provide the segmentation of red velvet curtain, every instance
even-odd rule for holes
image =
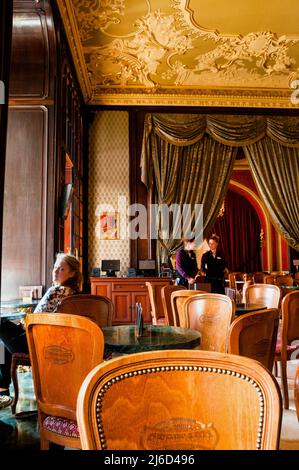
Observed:
[[[227,262],[227,266],[230,271],[238,271],[250,273],[257,271],[261,271],[261,260],[260,237],[261,226],[260,221],[256,212],[250,203],[245,198],[233,191],[228,190],[225,200],[225,210],[223,216],[218,217],[213,232],[221,236],[221,249]]]

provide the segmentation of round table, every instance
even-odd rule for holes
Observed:
[[[260,304],[256,304],[252,303],[250,304],[238,303],[237,302],[236,307],[235,315],[240,315],[256,311],[260,310],[267,309],[267,306]]]
[[[135,336],[135,325],[117,325],[119,326],[103,327],[102,330],[104,335],[105,347],[105,352],[114,352],[126,354],[155,350],[176,349],[191,349],[197,347],[200,343],[200,333],[195,330],[182,328],[171,326],[161,326],[145,325],[143,333],[140,337]]]

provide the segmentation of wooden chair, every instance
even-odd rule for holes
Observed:
[[[280,301],[281,295],[281,291],[279,287],[274,285],[262,284],[249,285],[246,291],[246,303],[251,303],[260,304],[269,308],[279,308]]]
[[[299,344],[292,344],[292,342],[299,339],[299,291],[292,291],[283,298],[281,305],[282,319],[281,327],[279,331],[277,344],[276,346],[275,361],[281,363],[281,373],[282,387],[284,402],[284,408],[288,410],[289,406],[288,384],[287,377],[287,361],[299,358]]]
[[[162,303],[161,292],[161,285],[158,286],[151,282],[147,282],[145,283],[148,289],[149,298],[150,302],[151,309],[152,323],[154,325],[167,325],[167,320],[164,314]],[[166,285],[170,284],[169,280],[168,282],[165,282],[165,286]],[[159,303],[157,297],[160,296],[160,301]],[[160,303],[160,308],[159,306]]]
[[[260,362],[271,372],[273,368],[279,321],[279,309],[268,309],[245,314],[240,316],[233,321],[229,329],[228,338],[228,353],[249,357]]]
[[[231,289],[235,289],[237,288],[236,281],[243,281],[244,279],[244,272],[230,272],[228,275],[229,282],[229,286]]]
[[[175,324],[171,303],[171,294],[176,291],[180,291],[186,289],[182,286],[171,285],[167,285],[163,287],[162,286],[161,293],[162,301],[164,313],[164,316],[166,320],[166,324],[172,326],[176,325]]]
[[[180,327],[180,319],[183,315],[183,313],[179,315],[179,310],[183,312],[183,306],[186,299],[193,295],[199,294],[201,293],[205,293],[204,291],[198,290],[188,290],[183,287],[181,285],[182,289],[172,292],[170,298],[172,313],[174,321],[174,326],[176,326]]]
[[[298,422],[299,420],[299,365],[298,365],[296,370],[294,384],[294,399],[296,410]]]
[[[275,285],[275,276],[271,275],[265,275],[263,282],[265,284]]]
[[[264,279],[266,275],[264,272],[255,272],[254,271],[253,276],[254,283],[264,283]]]
[[[280,390],[274,377],[259,363],[249,358],[206,351],[190,350],[163,350],[124,356],[98,366],[88,374],[81,387],[77,403],[77,417],[83,449],[88,450],[224,450],[255,450],[278,449],[280,435],[282,410]]]
[[[275,279],[275,285],[280,286],[293,286],[294,280],[292,276],[290,275],[278,275]]]
[[[64,298],[60,303],[57,310],[62,313],[69,313],[74,315],[78,315],[90,318],[92,320],[100,327],[111,326],[113,317],[114,310],[114,306],[112,302],[108,297],[104,296],[93,295],[87,294],[79,294],[70,296]]]
[[[201,343],[199,349],[221,352],[226,352],[227,348],[228,332],[235,313],[235,303],[225,295],[210,293],[198,294],[190,297],[184,302],[183,311],[183,317],[180,317],[180,326],[197,330],[201,333]]]
[[[41,446],[41,450],[48,450],[50,442],[73,448],[81,448],[80,438],[76,420],[76,402],[79,389],[86,375],[103,360],[104,340],[102,331],[94,322],[87,318],[71,314],[35,313],[27,316],[26,323],[26,332],[32,368],[35,392],[38,408],[38,418]]]
[[[105,296],[101,296],[85,294],[79,294],[66,297],[61,301],[58,307],[58,311],[61,313],[68,313],[88,317],[92,320],[99,326],[111,326],[114,312],[114,306],[111,300]],[[13,414],[16,414],[16,408],[19,396],[17,369],[19,365],[26,366],[30,366],[31,364],[29,354],[23,353],[14,353],[12,357],[11,370],[11,374],[14,391],[14,398],[11,407]],[[16,417],[23,417],[32,413],[22,412],[16,415]],[[111,359],[111,354],[105,354],[104,359]]]

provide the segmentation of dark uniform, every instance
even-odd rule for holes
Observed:
[[[188,251],[183,248],[176,253],[176,268],[178,272],[179,276],[179,285],[184,285],[182,286],[188,287],[188,278],[195,278],[198,273],[198,269],[195,252],[191,251]]]
[[[220,251],[217,251],[215,257],[214,256],[211,250],[203,254],[201,261],[201,271],[205,272],[206,276],[206,280],[211,283],[211,292],[221,294],[225,294],[224,285],[224,271],[226,267],[226,263]]]

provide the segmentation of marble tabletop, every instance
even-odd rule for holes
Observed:
[[[267,309],[267,306],[260,304],[251,303],[247,304],[243,303],[238,303],[237,302],[236,307],[235,315],[239,315],[248,313],[256,311],[261,310]]]
[[[195,330],[182,328],[171,326],[161,326],[145,325],[142,336],[138,337],[135,334],[135,325],[116,325],[118,326],[104,327],[102,329],[104,334],[105,348],[106,352],[116,352],[126,354],[155,350],[176,349],[191,349],[197,347],[200,343],[200,333]]]

